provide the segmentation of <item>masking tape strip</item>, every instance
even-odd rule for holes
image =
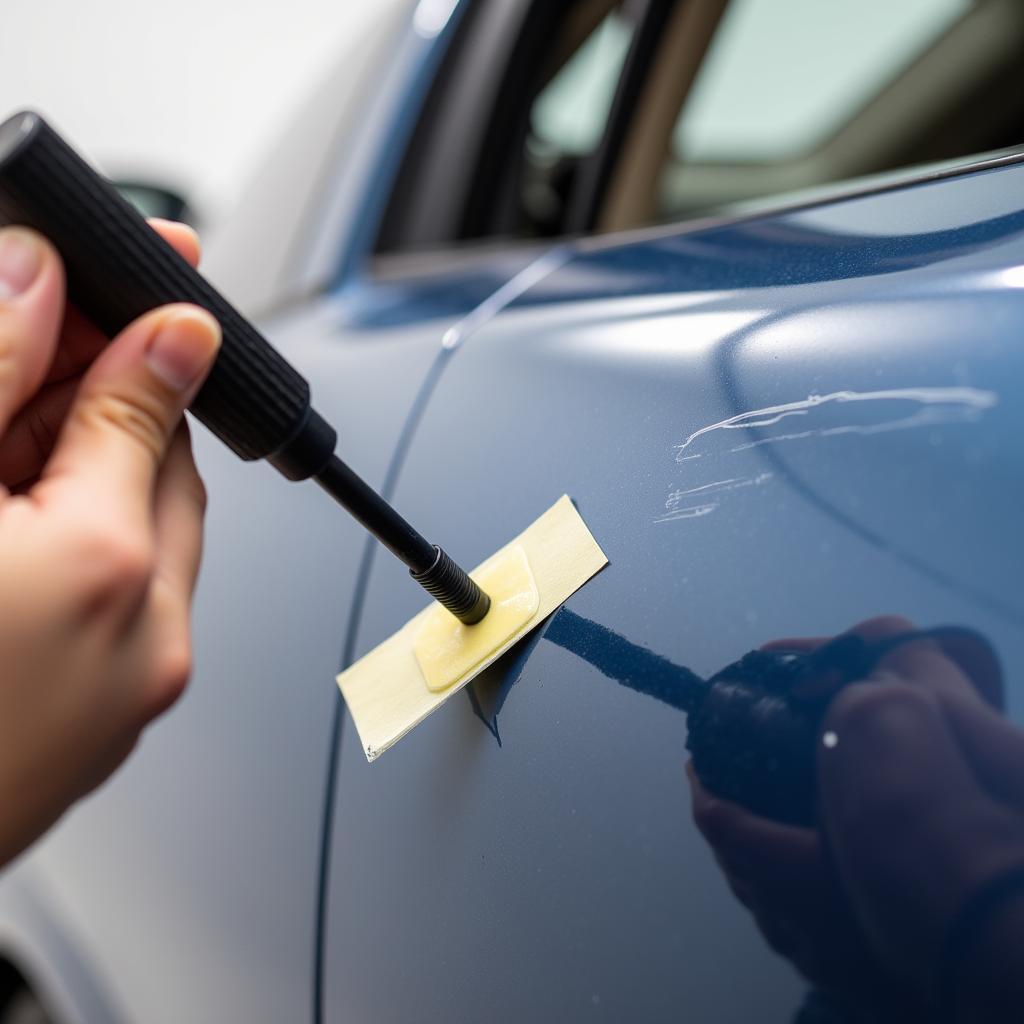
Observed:
[[[439,604],[433,606],[414,642],[414,653],[428,689],[437,692],[446,690],[461,680],[532,619],[539,604],[539,595],[524,548],[517,544],[504,549],[475,571],[475,580],[490,597],[491,603],[485,619],[468,627]]]
[[[511,567],[517,562],[516,547],[522,550],[536,589],[536,608],[510,632],[499,623],[491,647],[468,658],[469,667],[441,689],[431,690],[416,655],[417,639],[429,640],[429,625],[439,630],[436,604],[427,607],[402,628],[338,676],[337,681],[355,723],[367,759],[371,762],[472,680],[564,602],[608,562],[569,498],[564,496],[526,530],[470,574],[477,580],[505,564]],[[487,630],[489,615],[471,630]],[[442,628],[437,635],[442,642],[453,637]],[[420,657],[430,661],[429,653],[421,646]],[[442,676],[444,672],[443,651],[434,661],[440,660]]]

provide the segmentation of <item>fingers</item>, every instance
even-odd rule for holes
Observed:
[[[780,824],[753,814],[734,803],[714,797],[699,783],[691,761],[686,767],[693,795],[694,820],[709,844],[733,894],[747,907],[770,946],[779,954],[788,957],[809,980],[830,989],[843,990],[851,984],[863,991],[876,972],[822,849],[822,839],[815,830]]]
[[[1024,733],[994,709],[972,696],[957,693],[939,695],[939,703],[944,716],[978,782],[991,794],[1024,813]]]
[[[188,427],[183,419],[175,435],[158,479],[155,496],[156,554],[156,574],[165,583],[186,616],[197,579],[202,551],[203,522],[206,508],[206,492],[193,458]]]
[[[1005,807],[979,786],[943,711],[944,701],[965,699],[961,693],[932,691],[906,682],[890,682],[884,686],[872,681],[847,687],[832,703],[823,727],[831,742],[818,744],[821,822],[846,889],[867,934],[895,973],[910,972],[927,984],[950,924],[974,892],[989,879],[1024,860],[1024,830],[1018,813]]]
[[[142,529],[150,537],[154,485],[169,445],[184,412],[208,372],[220,343],[220,328],[212,316],[196,307],[180,305],[158,309],[134,322],[97,358],[82,381],[40,485],[31,492],[37,500],[46,501],[51,493],[73,488],[84,510]]]
[[[187,425],[183,421],[172,441],[158,480],[154,499],[156,536],[154,573],[149,598],[150,608],[157,630],[157,663],[143,703],[141,725],[146,723],[165,711],[181,696],[191,672],[191,604],[200,564],[206,493],[193,460]]]
[[[36,233],[20,226],[0,229],[0,434],[4,431],[13,416],[38,389],[54,356],[64,303],[64,282],[62,266],[54,248]]]
[[[191,227],[185,224],[160,218],[150,218],[147,223],[158,233],[193,267],[198,266],[201,253],[201,247],[198,235]]]
[[[36,478],[51,453],[74,394],[81,373],[109,343],[109,339],[81,313],[72,306],[67,306],[59,342],[43,387],[25,403],[10,422],[7,430],[0,439],[0,481],[9,488],[15,489]],[[150,221],[151,225],[193,266],[199,257],[198,236],[187,226],[165,221]]]
[[[68,410],[72,404],[79,380],[72,378],[45,386],[17,413],[0,441],[0,480],[4,485],[13,490],[38,476],[55,443]]]
[[[691,760],[685,768],[691,787],[694,821],[725,869],[733,876],[746,882],[776,886],[803,885],[810,876],[818,873],[821,862],[820,840],[816,832],[811,829],[781,824],[751,813],[731,801],[721,799],[708,792],[699,781]]]
[[[885,615],[866,620],[845,631],[846,634],[856,634],[869,640],[912,630],[914,626],[910,621],[899,616]],[[761,650],[790,650],[811,652],[836,638],[831,636],[822,637],[796,637],[773,640],[762,645]]]
[[[48,382],[56,382],[79,374],[110,341],[92,322],[73,306],[69,305],[66,311],[61,336],[61,342],[47,377]],[[193,267],[198,266],[200,255],[200,244],[197,234],[187,225],[159,219],[150,219],[149,224]]]

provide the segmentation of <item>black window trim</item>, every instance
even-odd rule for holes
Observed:
[[[382,223],[371,259],[372,272],[382,279],[457,271],[484,253],[535,254],[567,243],[587,252],[776,216],[1024,162],[1024,145],[922,165],[915,165],[745,201],[712,214],[595,235],[590,233],[614,168],[622,138],[628,130],[630,106],[644,86],[660,28],[682,0],[646,0],[619,79],[605,131],[597,151],[581,166],[580,183],[570,205],[572,231],[547,238],[489,237],[460,240],[458,236],[479,163],[464,148],[453,144],[451,120],[445,116],[455,95],[466,88],[466,76],[482,62],[494,70],[489,89],[475,88],[475,118],[460,130],[467,143],[484,148],[486,132],[492,128],[487,95],[500,85],[504,59],[519,40],[519,33],[508,34],[509,23],[523,24],[532,9],[551,4],[551,0],[475,0],[467,11],[447,57],[430,90]],[[411,170],[431,163],[452,195],[445,242],[434,245],[394,245],[410,241],[401,228],[411,204],[421,208],[434,205],[429,189],[418,187],[422,174]]]

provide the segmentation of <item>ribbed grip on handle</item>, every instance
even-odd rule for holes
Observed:
[[[434,562],[425,572],[410,571],[410,576],[465,625],[473,625],[481,621],[490,609],[490,598],[468,574],[441,548],[435,545],[436,556]]]
[[[63,257],[71,300],[110,337],[140,315],[165,303],[186,302],[205,307],[221,324],[224,339],[216,363],[190,410],[244,460],[270,457],[281,452],[307,430],[311,414],[308,382],[214,288],[149,227],[141,215],[36,113],[21,113],[0,124],[0,222],[30,226],[49,238]],[[330,457],[334,438],[321,430],[314,460]]]

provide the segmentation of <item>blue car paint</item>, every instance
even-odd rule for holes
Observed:
[[[339,257],[336,292],[266,326],[307,375],[358,469],[468,562],[486,555],[567,489],[613,558],[611,566],[568,603],[571,614],[706,675],[756,644],[789,632],[832,632],[886,607],[926,624],[971,624],[995,641],[1008,671],[1011,715],[1020,722],[1020,554],[1015,513],[1021,485],[1017,339],[1021,314],[1021,169],[1011,167],[777,216],[568,247],[528,265],[489,255],[472,269],[381,283],[367,271],[366,260],[394,164],[450,32],[412,43],[396,107],[388,106],[370,176],[354,188],[363,216],[343,233],[325,227],[325,246]],[[4,947],[74,1020],[301,1019],[309,1014],[311,958],[322,967],[324,1019],[788,1019],[806,987],[765,945],[732,897],[688,818],[680,713],[623,687],[539,630],[477,681],[475,702],[455,700],[369,769],[347,723],[334,774],[330,891],[317,895],[313,881],[324,762],[337,695],[323,687],[346,629],[348,658],[359,655],[418,608],[417,591],[388,559],[359,558],[361,539],[314,490],[282,487],[258,467],[243,467],[200,432],[198,456],[213,485],[209,546],[197,613],[197,676],[187,701],[146,742],[130,767],[5,876],[0,931]],[[743,431],[759,447],[679,462],[680,446],[696,432],[750,412],[849,390],[861,395],[953,387],[998,397],[995,405],[941,406],[944,422],[894,429],[907,415],[882,396],[862,400],[855,421],[819,423],[816,437],[770,442],[762,426]],[[445,456],[460,421],[486,401],[485,429]],[[452,518],[467,481],[478,487],[480,516]],[[303,632],[267,648],[300,606]],[[250,677],[277,676],[280,688],[249,692]],[[202,792],[184,833],[176,809]],[[324,924],[324,947],[312,943],[316,904]],[[693,506],[670,500],[699,487]]]
[[[567,603],[572,613],[705,676],[771,638],[832,634],[879,613],[896,612],[923,626],[967,624],[990,638],[1005,664],[1010,716],[1020,722],[1024,611],[1019,536],[1022,357],[1019,335],[1024,311],[1024,167],[1007,167],[788,213],[580,251],[505,305],[448,357],[402,456],[393,499],[429,534],[442,538],[469,564],[488,555],[564,491],[573,496],[611,564]],[[493,668],[470,699],[452,701],[370,768],[346,722],[340,750],[326,915],[324,1020],[783,1020],[791,1018],[807,987],[790,966],[771,952],[729,890],[689,817],[680,713],[626,688],[541,634]],[[395,630],[421,603],[399,568],[383,558],[373,564],[351,650],[358,655]],[[477,715],[487,701],[500,710],[501,747]]]

